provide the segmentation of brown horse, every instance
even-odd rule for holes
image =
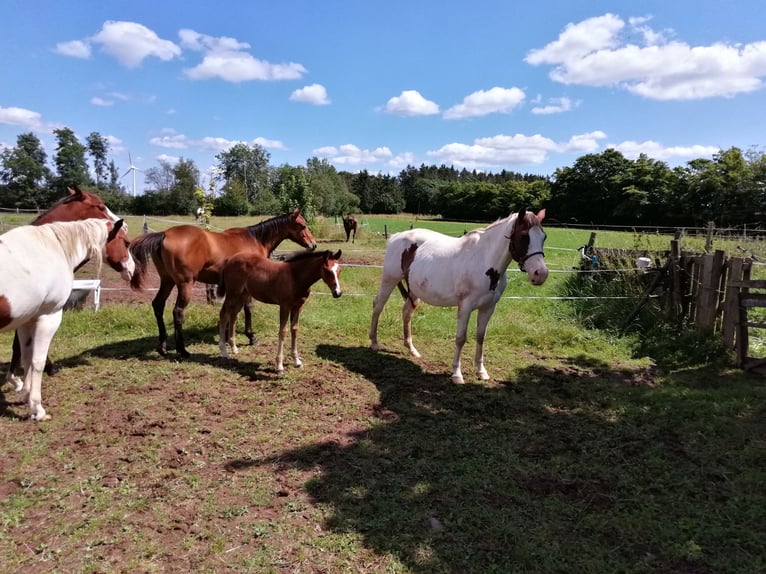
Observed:
[[[179,225],[160,232],[149,233],[136,238],[131,245],[131,250],[136,261],[136,271],[131,282],[133,289],[142,289],[145,278],[148,260],[150,255],[160,276],[160,286],[152,304],[159,332],[158,352],[164,356],[167,351],[167,333],[163,318],[166,302],[173,288],[177,287],[177,297],[173,312],[173,322],[175,333],[176,352],[182,357],[190,356],[184,344],[183,329],[185,310],[191,299],[193,285],[197,281],[214,284],[218,282],[222,264],[228,257],[241,252],[268,257],[283,240],[289,239],[305,248],[316,249],[316,242],[298,208],[293,211],[244,228],[233,228],[220,232],[209,231],[194,225]],[[245,305],[246,333],[252,342],[250,307]]]
[[[234,328],[237,314],[249,297],[265,303],[280,305],[280,323],[276,362],[276,369],[281,375],[284,371],[283,360],[283,349],[288,317],[291,325],[291,354],[296,367],[302,366],[297,347],[298,322],[302,308],[309,296],[311,286],[321,279],[327,284],[334,298],[340,297],[342,293],[339,280],[341,251],[334,253],[328,250],[323,252],[302,252],[289,256],[283,261],[275,261],[250,254],[240,253],[227,260],[224,264],[218,282],[217,295],[225,298],[219,315],[219,347],[223,357],[228,358],[226,343],[230,345],[234,354],[238,352],[234,337]]]
[[[346,235],[346,242],[348,242],[350,237],[353,233],[352,243],[355,243],[355,237],[357,230],[358,226],[358,222],[355,216],[349,214],[349,215],[343,218],[343,224]]]
[[[53,222],[75,221],[92,218],[100,218],[116,222],[120,219],[107,207],[99,196],[82,190],[78,186],[73,189],[68,187],[68,195],[58,201],[32,221],[31,225],[37,226]],[[134,262],[129,253],[126,259],[124,255],[129,244],[127,233],[127,225],[122,225],[116,236],[106,244],[106,258],[108,265],[121,274],[125,280],[130,280],[135,268]],[[21,355],[18,335],[14,335],[12,357],[6,377],[6,381],[14,381],[17,387],[20,382],[13,377],[19,365]],[[50,376],[56,373],[56,369],[47,358],[44,372]]]

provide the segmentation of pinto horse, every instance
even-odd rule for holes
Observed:
[[[120,219],[104,203],[99,196],[77,188],[68,188],[68,195],[58,201],[32,221],[30,225],[39,225],[59,221],[74,221],[92,218],[100,218],[115,222]],[[119,273],[127,282],[131,278],[135,268],[133,258],[121,259],[124,251],[121,247],[114,245],[110,242],[107,246],[106,259],[109,266]],[[20,349],[18,335],[15,335],[13,343],[12,357],[6,376],[6,381],[14,383],[17,388],[21,388],[23,382],[14,375],[20,362]],[[129,243],[127,232],[127,225],[123,223],[115,241],[122,241],[127,249]],[[49,376],[55,373],[55,367],[46,359],[45,371]]]
[[[43,407],[41,392],[42,374],[50,343],[62,320],[63,308],[70,295],[74,279],[74,272],[83,262],[95,257],[100,264],[111,242],[113,252],[122,249],[122,262],[131,257],[128,248],[119,236],[122,226],[122,219],[114,223],[106,219],[93,218],[79,221],[50,223],[37,226],[24,226],[13,229],[0,236],[0,268],[5,271],[0,276],[0,331],[15,329],[23,343],[22,350],[22,363],[25,372],[22,387],[32,420],[40,421],[50,418]]]
[[[297,207],[293,212],[268,219],[252,226],[241,228],[233,228],[220,232],[209,231],[194,225],[178,225],[161,232],[154,232],[140,236],[131,243],[130,249],[136,261],[136,270],[130,284],[135,289],[141,289],[146,277],[148,260],[150,256],[160,276],[160,286],[152,304],[159,332],[158,352],[162,355],[167,354],[167,332],[163,318],[166,301],[175,286],[178,294],[173,312],[176,351],[182,358],[190,357],[184,343],[183,328],[185,310],[191,300],[193,284],[197,281],[212,284],[217,284],[223,262],[235,253],[242,252],[268,257],[283,240],[289,239],[305,248],[316,249],[316,241]],[[250,307],[248,303],[245,307],[247,337],[253,342]]]
[[[227,260],[222,268],[217,290],[218,297],[225,297],[219,316],[219,347],[223,358],[229,358],[225,345],[229,344],[234,354],[238,352],[234,336],[234,328],[238,311],[249,297],[265,303],[280,305],[280,323],[276,362],[276,369],[279,374],[284,373],[283,358],[283,349],[288,318],[291,326],[291,353],[295,367],[303,366],[297,350],[298,323],[301,310],[310,294],[310,287],[321,279],[328,285],[334,298],[340,297],[342,292],[339,280],[341,249],[334,254],[330,250],[321,252],[300,252],[287,257],[282,261],[274,261],[263,257],[240,253]]]
[[[458,239],[425,229],[413,229],[392,235],[388,242],[380,287],[374,301],[369,335],[372,349],[378,351],[377,330],[379,317],[393,289],[398,286],[405,300],[402,311],[404,344],[414,357],[421,356],[412,344],[411,321],[415,309],[421,299],[429,304],[442,307],[457,306],[457,328],[451,378],[456,383],[462,383],[461,354],[465,342],[468,323],[473,310],[478,309],[477,320],[475,364],[478,377],[483,380],[490,379],[483,363],[483,345],[488,323],[507,284],[506,269],[514,259],[533,285],[542,285],[549,275],[544,259],[543,247],[546,236],[541,224],[546,214],[544,209],[536,214],[523,210],[497,221],[486,228],[470,231]]]
[[[348,242],[353,232],[352,243],[355,243],[355,237],[357,230],[358,222],[355,216],[349,214],[349,215],[343,218],[343,224],[346,235],[346,242]]]

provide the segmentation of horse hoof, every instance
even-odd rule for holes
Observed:
[[[45,369],[45,373],[49,376],[54,376],[58,373],[60,369],[55,365],[51,363],[51,364],[46,365]]]
[[[482,371],[477,374],[479,380],[485,381],[490,380],[490,376],[489,375],[486,371]]]
[[[285,369],[283,368],[281,369],[277,369],[277,374],[280,375],[280,376],[285,374]]]
[[[379,351],[380,349],[380,345],[377,343],[371,343],[370,348],[371,350],[375,351]]]
[[[177,353],[181,358],[187,359],[190,357],[190,353],[186,350],[184,349],[180,349],[182,350],[178,350]]]
[[[249,335],[248,334],[249,345],[253,346],[257,344],[257,340],[256,340],[255,336]]]
[[[462,375],[453,375],[452,374],[451,379],[454,384],[464,384],[464,379]]]
[[[159,345],[156,350],[162,356],[166,356],[167,354],[167,349],[165,345]]]

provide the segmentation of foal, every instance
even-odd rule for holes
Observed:
[[[321,279],[328,285],[334,298],[340,297],[342,293],[339,280],[341,249],[334,254],[329,250],[321,252],[299,252],[288,256],[282,261],[274,261],[263,257],[245,253],[236,254],[223,264],[218,282],[217,295],[225,298],[219,315],[219,347],[223,357],[228,358],[226,343],[230,345],[234,355],[238,352],[234,335],[237,314],[249,297],[264,303],[280,305],[280,323],[276,362],[276,369],[279,374],[284,373],[283,349],[288,317],[291,324],[291,352],[295,367],[302,367],[297,347],[298,322],[302,308],[309,296],[311,286]]]

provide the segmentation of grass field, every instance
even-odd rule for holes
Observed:
[[[367,329],[385,243],[381,221],[393,232],[410,227],[408,218],[366,218],[355,245],[341,242],[342,229],[329,220],[314,227],[322,249],[342,248],[348,264],[342,274],[344,297],[334,301],[319,284],[302,314],[299,341],[305,366],[278,377],[273,368],[277,325],[277,308],[257,305],[254,318],[259,344],[241,347],[237,359],[221,360],[217,346],[217,305],[206,305],[200,291],[187,313],[186,330],[191,360],[156,354],[156,326],[147,300],[103,304],[102,310],[67,311],[50,353],[62,370],[43,382],[43,398],[52,420],[34,425],[8,384],[0,408],[0,567],[3,572],[270,572],[479,573],[550,572],[752,573],[765,571],[766,387],[762,378],[719,367],[658,368],[651,357],[635,356],[633,339],[582,327],[567,300],[522,297],[553,296],[578,259],[576,248],[588,241],[589,231],[549,228],[545,254],[552,273],[546,285],[534,289],[517,270],[509,267],[509,286],[490,324],[486,345],[490,382],[471,379],[473,340],[464,351],[465,386],[449,381],[455,310],[421,306],[413,322],[414,342],[424,357],[412,359],[401,345],[400,301],[392,297],[381,318],[379,339],[385,351],[368,350]],[[418,221],[418,225],[461,234],[463,224]],[[0,334],[0,363],[9,359],[11,334]],[[619,236],[624,248],[650,241],[646,236]],[[142,218],[129,218],[131,237],[141,229]],[[227,227],[253,221],[228,220],[212,224]],[[598,232],[601,246],[611,236]],[[150,219],[152,230],[164,224]]]

